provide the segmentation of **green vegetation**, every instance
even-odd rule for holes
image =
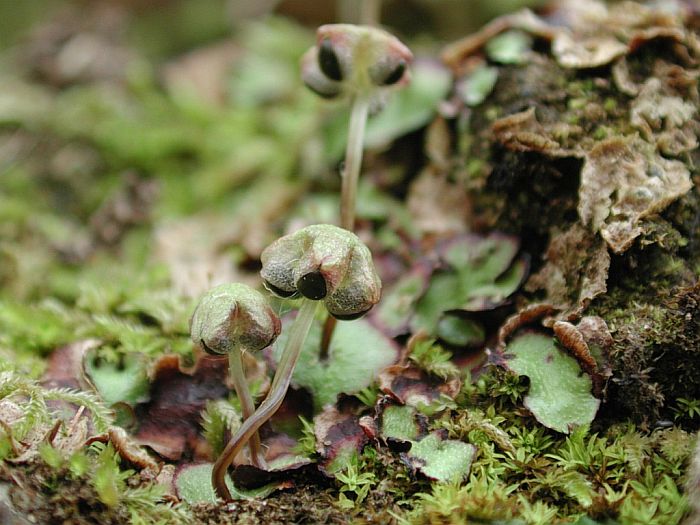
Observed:
[[[241,426],[241,404],[216,361],[205,361],[190,340],[190,320],[198,297],[215,282],[259,283],[260,254],[272,240],[308,224],[337,222],[340,159],[347,139],[347,107],[318,100],[301,85],[298,59],[313,42],[313,31],[281,16],[229,24],[221,12],[224,1],[183,0],[161,17],[152,11],[70,11],[71,24],[54,18],[58,6],[33,15],[49,26],[0,51],[0,444],[0,511],[13,508],[39,523],[55,520],[106,524],[315,522],[319,523],[677,525],[698,505],[686,486],[700,419],[697,370],[700,365],[698,195],[695,186],[679,197],[663,195],[641,211],[647,180],[625,179],[657,172],[697,181],[697,81],[683,60],[697,60],[682,31],[663,38],[636,36],[637,51],[603,65],[576,67],[561,64],[590,57],[561,52],[547,31],[510,18],[510,27],[459,59],[452,70],[422,57],[414,66],[414,82],[388,100],[384,112],[369,117],[357,207],[357,235],[369,245],[385,286],[382,300],[365,320],[337,325],[326,357],[321,355],[321,322],[311,330],[285,405],[261,432],[272,468],[231,470],[235,505],[223,506],[210,487],[211,463]],[[285,335],[275,348],[243,363],[255,399],[265,396]],[[572,319],[596,364],[594,378],[571,343],[554,338],[552,322]],[[591,154],[613,148],[622,135],[634,145],[627,164]],[[609,191],[610,205],[596,201],[597,182],[623,180]],[[585,199],[594,200],[585,213],[605,215],[596,229],[580,215]],[[613,15],[609,23],[620,40],[635,34]],[[518,320],[528,307],[542,304],[546,313]],[[625,164],[636,168],[623,176],[604,169]],[[633,237],[628,245],[612,237],[617,227]],[[290,306],[276,302],[274,312],[284,319]],[[100,49],[99,62],[90,61],[85,49]],[[605,325],[586,333],[583,319]],[[26,27],[0,15],[0,26]],[[654,121],[652,108],[672,111]],[[596,177],[586,190],[583,174]],[[1,46],[13,35],[2,30]],[[35,8],[21,6],[17,18]]]

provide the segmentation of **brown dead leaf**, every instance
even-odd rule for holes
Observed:
[[[229,388],[225,385],[228,372],[226,359],[203,357],[199,359],[193,369],[185,370],[181,368],[178,356],[167,355],[160,358],[153,366],[150,401],[136,406],[135,410],[140,426],[134,437],[139,444],[149,446],[160,455],[171,460],[178,460],[186,455],[208,459],[209,447],[200,435],[200,427],[201,413],[208,400],[224,398],[229,394]]]
[[[642,86],[638,96],[632,103],[630,119],[631,124],[639,130],[647,140],[651,140],[653,132],[681,127],[690,121],[696,113],[695,105],[679,96],[669,95],[660,78],[649,78]]]
[[[360,452],[368,440],[363,428],[359,422],[359,418],[350,410],[340,410],[336,407],[329,405],[319,414],[314,419],[317,452],[321,455],[319,469],[325,474],[331,476],[340,468],[344,467],[344,461],[348,459],[350,455]]]
[[[85,356],[87,352],[100,346],[101,341],[94,339],[86,339],[65,345],[52,352],[48,360],[48,366],[42,378],[42,385],[46,388],[56,388],[93,389],[83,371],[83,364]]]
[[[567,30],[557,34],[552,44],[552,52],[560,65],[568,68],[583,69],[604,66],[636,50],[647,43],[660,38],[672,39],[678,42],[685,42],[687,36],[683,26],[683,17],[655,7],[629,1],[617,3],[609,6],[596,0],[572,0],[560,2],[553,16],[567,26]]]
[[[466,233],[468,224],[471,214],[471,202],[463,186],[449,181],[447,174],[438,172],[431,168],[427,168],[411,183],[407,198],[407,206],[416,227],[424,234],[444,235]]]
[[[222,106],[226,101],[228,76],[232,67],[241,54],[239,47],[233,41],[225,40],[215,44],[189,52],[166,65],[163,71],[163,77],[167,88],[176,94],[183,94],[196,97],[199,101],[204,102],[217,106]]]
[[[578,329],[583,336],[588,345],[597,347],[606,355],[611,348],[613,343],[613,339],[608,327],[604,319],[598,316],[584,316],[577,325]]]
[[[480,52],[488,41],[507,30],[517,29],[550,42],[552,53],[559,64],[564,68],[585,69],[605,66],[637,50],[646,43],[662,38],[682,44],[675,52],[682,57],[689,57],[686,48],[694,49],[697,45],[696,37],[682,26],[685,18],[689,17],[689,10],[677,9],[675,13],[671,10],[629,1],[609,5],[597,0],[559,0],[550,9],[549,21],[538,17],[528,10],[524,10],[496,18],[477,32],[446,47],[442,53],[442,60],[459,74],[470,57]]]
[[[228,220],[220,216],[201,214],[195,217],[161,225],[155,231],[156,247],[156,257],[168,265],[174,288],[180,294],[187,297],[198,297],[212,286],[228,282],[246,282],[245,276],[237,272],[231,261],[230,254],[225,252],[225,247],[233,242]],[[251,277],[248,284],[255,286]]]
[[[606,380],[611,376],[611,371],[607,362],[607,355],[613,341],[606,324],[602,318],[594,316],[583,317],[577,326],[565,321],[555,321],[552,327],[555,335],[564,348],[576,359],[583,370],[591,376],[594,395],[599,398],[604,394]],[[591,351],[592,344],[600,351],[597,360],[593,355]]]
[[[498,342],[497,346],[500,351],[504,351],[508,340],[512,334],[525,325],[530,324],[556,312],[556,308],[550,304],[542,303],[536,303],[527,306],[521,309],[515,314],[508,318],[499,329],[498,334]]]
[[[546,290],[546,300],[557,308],[564,311],[560,318],[568,319],[577,317],[588,305],[592,299],[606,291],[610,258],[605,242],[577,223],[568,230],[552,236],[545,255],[545,264],[538,273],[531,276],[525,286],[526,291]]]
[[[697,87],[688,89],[683,86],[686,82],[678,80],[679,75],[666,68],[656,67],[655,72],[658,76],[649,79],[642,85],[636,98],[631,104],[630,111],[630,123],[639,130],[643,137],[648,141],[656,144],[660,152],[667,156],[678,156],[697,148],[697,123],[695,119],[697,113],[696,104],[690,100],[697,100]],[[678,82],[682,90],[680,93],[669,85],[671,81]],[[670,73],[674,75],[673,80],[663,73]]]
[[[555,321],[552,327],[555,335],[561,344],[575,357],[582,369],[590,375],[594,374],[597,367],[597,363],[591,354],[585,339],[576,326],[569,322],[565,321]]]
[[[120,427],[113,426],[108,431],[108,438],[121,458],[125,460],[130,464],[142,469],[147,469],[156,472],[159,470],[159,465],[144,449],[138,446],[125,430]]]
[[[609,357],[612,347],[614,341],[605,320],[597,316],[584,316],[577,325],[577,328],[582,335],[592,353],[595,355],[598,362],[598,367],[594,379],[598,384],[602,395],[605,396],[605,383],[612,375],[612,371],[609,361]]]
[[[408,365],[394,365],[384,369],[379,375],[379,386],[381,391],[403,404],[418,407],[422,405],[430,405],[440,399],[444,395],[452,399],[456,397],[461,387],[461,381],[457,378],[452,378],[446,381],[436,377],[430,376],[421,369]]]
[[[661,211],[692,188],[689,171],[682,162],[663,158],[656,154],[650,146],[639,139],[611,138],[600,143],[587,154],[581,174],[578,211],[583,223],[590,226],[593,232],[599,231],[614,253],[621,253],[627,250],[635,239],[643,232],[641,221],[647,216]]]
[[[562,157],[579,156],[579,152],[564,148],[557,142],[551,138],[552,133],[548,132],[538,121],[535,112],[535,108],[531,107],[524,111],[503,117],[493,122],[491,129],[495,139],[505,147],[513,151],[524,152],[534,151],[552,157]]]
[[[569,33],[561,32],[555,38],[552,44],[552,52],[560,65],[566,68],[582,69],[599,67],[605,65],[626,54],[628,50],[628,46],[611,36],[592,37],[584,39],[576,38]]]
[[[623,57],[619,60],[617,60],[611,69],[611,76],[614,83],[618,90],[623,93],[630,96],[636,96],[639,92],[640,86],[632,79],[627,58]]]
[[[667,27],[662,26],[658,27],[652,27],[643,29],[634,33],[630,39],[628,45],[630,52],[634,52],[644,45],[657,39],[666,39],[673,40],[679,43],[685,42],[686,38],[685,31],[680,27]]]
[[[466,58],[480,51],[487,42],[502,32],[512,29],[518,29],[547,40],[552,40],[558,32],[560,28],[550,25],[527,8],[513,13],[499,17],[484,26],[477,32],[451,44],[444,49],[441,54],[442,60],[453,69],[458,70]]]

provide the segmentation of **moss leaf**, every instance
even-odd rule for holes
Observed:
[[[525,405],[540,423],[549,428],[567,434],[580,425],[587,425],[593,421],[600,403],[591,393],[591,380],[589,376],[582,373],[578,364],[574,358],[567,355],[557,347],[553,338],[546,335],[532,332],[523,334],[513,339],[506,348],[507,362],[508,367],[519,375],[527,376],[530,380],[530,389],[524,400]]]

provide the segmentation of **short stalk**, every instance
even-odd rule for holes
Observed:
[[[301,308],[291,327],[289,337],[281,358],[268,395],[251,417],[247,418],[243,423],[236,434],[229,442],[214,466],[212,473],[212,483],[217,495],[226,501],[230,501],[232,498],[225,481],[226,471],[245,444],[251,440],[260,427],[278,410],[283,401],[289,386],[292,374],[313,321],[318,303],[307,299],[303,299]]]
[[[353,98],[348,137],[341,187],[341,227],[349,231],[353,231],[355,223],[355,213],[357,189],[363,154],[364,135],[370,103],[370,97],[365,93],[359,93]]]
[[[243,419],[244,421],[251,417],[255,411],[255,407],[253,399],[250,393],[244,371],[242,360],[243,348],[238,351],[229,352],[229,363],[230,375],[234,385],[235,390],[241,405]],[[249,443],[251,463],[255,466],[262,469],[266,469],[266,464],[262,450],[260,437],[257,432],[251,438]]]

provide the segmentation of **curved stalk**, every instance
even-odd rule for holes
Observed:
[[[242,362],[242,355],[245,349],[239,349],[239,351],[233,351],[229,353],[229,365],[230,375],[237,395],[241,405],[243,420],[244,421],[251,417],[255,410],[254,402],[249,390]],[[266,469],[266,464],[262,450],[260,437],[257,432],[251,437],[249,444],[250,452],[250,458],[253,465],[262,469]]]
[[[341,226],[350,231],[354,231],[357,187],[362,162],[364,135],[370,103],[370,97],[365,93],[358,93],[353,99],[350,119],[348,140],[342,177],[341,194]]]
[[[290,383],[292,374],[307,335],[314,319],[316,308],[318,303],[307,299],[303,299],[301,308],[292,325],[290,335],[282,355],[268,395],[252,416],[245,420],[234,437],[229,442],[214,466],[212,473],[212,483],[217,495],[226,501],[230,501],[232,498],[225,481],[226,472],[241,449],[255,434],[258,430],[279,408],[283,401]]]

